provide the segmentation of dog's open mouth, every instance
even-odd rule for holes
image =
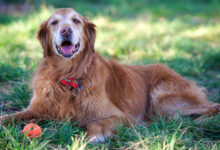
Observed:
[[[77,44],[73,44],[69,41],[63,41],[60,46],[56,45],[57,50],[59,54],[63,55],[65,57],[69,57],[74,56],[72,55],[78,51],[80,46],[79,41]]]

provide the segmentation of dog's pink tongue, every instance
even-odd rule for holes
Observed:
[[[65,54],[69,54],[73,52],[74,50],[74,45],[65,45],[61,46],[61,51]]]

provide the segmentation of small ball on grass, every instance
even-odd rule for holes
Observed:
[[[39,137],[40,136],[42,132],[40,126],[36,124],[32,123],[28,123],[30,124],[27,124],[24,128],[22,132],[25,136],[28,136],[32,138],[35,137]]]

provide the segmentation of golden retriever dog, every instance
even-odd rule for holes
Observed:
[[[41,24],[37,36],[42,46],[44,56],[39,65],[32,80],[33,96],[28,107],[24,111],[13,114],[0,117],[1,122],[8,120],[21,120],[25,121],[45,119],[50,119],[62,121],[70,118],[71,122],[78,121],[78,126],[87,128],[87,137],[93,142],[102,142],[116,132],[117,127],[124,125],[129,126],[147,121],[159,116],[178,116],[178,114],[191,115],[216,114],[220,112],[220,104],[209,102],[206,96],[206,90],[187,80],[166,66],[161,64],[157,64],[138,66],[122,65],[113,60],[105,60],[96,52],[94,46],[96,35],[95,25],[72,9],[70,8],[57,9],[50,18]]]

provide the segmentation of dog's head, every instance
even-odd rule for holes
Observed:
[[[95,32],[95,25],[92,23],[88,21],[88,19],[83,17],[74,10],[70,8],[63,8],[56,10],[54,14],[46,21],[42,23],[38,32],[37,37],[39,40],[44,50],[44,57],[55,55],[58,55],[63,58],[68,59],[72,59],[76,57],[76,56],[86,49],[90,51],[94,52]]]

